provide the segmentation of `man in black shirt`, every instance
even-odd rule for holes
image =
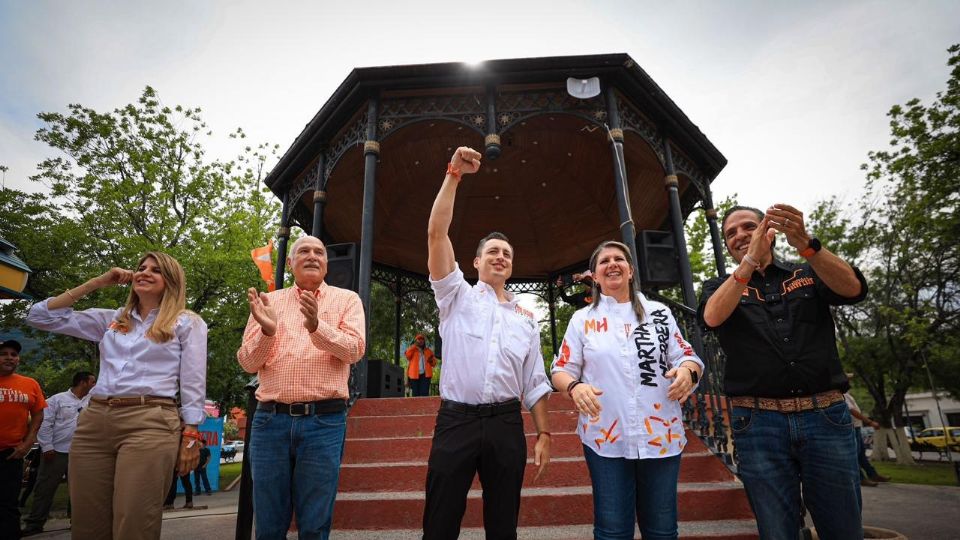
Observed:
[[[863,275],[806,233],[802,212],[786,204],[775,204],[764,213],[753,208],[735,206],[724,215],[721,227],[728,250],[739,265],[729,277],[714,278],[705,282],[698,312],[704,324],[715,331],[727,357],[724,379],[725,392],[732,398],[731,424],[739,460],[740,472],[763,539],[796,539],[800,526],[800,491],[821,539],[862,538],[860,486],[852,418],[841,394],[850,387],[839,360],[830,306],[857,303],[865,297],[868,288]],[[805,264],[784,263],[773,258],[772,245],[777,231],[807,260]]]

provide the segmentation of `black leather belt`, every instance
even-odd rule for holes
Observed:
[[[258,403],[257,409],[269,412],[287,414],[291,416],[305,416],[336,413],[346,410],[346,401],[342,399],[332,399],[312,402],[304,402],[288,404],[270,401]]]
[[[520,411],[520,401],[515,399],[507,402],[488,404],[471,405],[449,400],[442,400],[441,405],[441,409],[445,409],[464,414],[480,416],[492,416],[516,412]]]

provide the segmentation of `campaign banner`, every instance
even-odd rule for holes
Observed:
[[[224,417],[217,418],[209,416],[197,427],[206,446],[210,451],[210,457],[205,466],[206,474],[212,491],[219,491],[220,459],[223,437]],[[189,476],[195,495],[205,491],[205,487],[197,476],[197,471],[192,471]],[[178,480],[177,485],[177,493],[183,494],[184,490],[182,484]]]

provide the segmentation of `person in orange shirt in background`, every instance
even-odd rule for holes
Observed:
[[[36,380],[15,373],[20,361],[21,344],[14,340],[0,341],[0,538],[13,540],[21,538],[20,519],[18,500],[23,474],[23,459],[35,442],[41,424],[46,403],[42,390]]]
[[[294,242],[287,262],[294,276],[295,286],[266,293],[250,288],[247,295],[251,312],[237,357],[242,368],[250,373],[259,373],[258,407],[251,421],[250,455],[257,540],[286,540],[292,512],[296,510],[299,537],[325,540],[329,537],[345,436],[350,365],[361,359],[365,349],[365,318],[360,298],[355,292],[325,284],[328,258],[324,244],[317,237],[303,236]]]
[[[432,350],[425,345],[425,338],[423,334],[417,334],[413,344],[406,350],[405,355],[409,363],[407,370],[408,385],[412,388],[413,397],[425,396],[429,396],[430,390],[430,385],[433,375],[433,367],[436,366],[437,360]]]

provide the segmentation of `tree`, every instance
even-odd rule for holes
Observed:
[[[0,235],[15,243],[34,272],[25,291],[38,300],[54,295],[113,266],[131,267],[145,250],[162,250],[180,260],[188,279],[188,308],[202,315],[209,327],[207,396],[221,403],[221,410],[240,402],[245,377],[234,357],[248,315],[243,294],[248,286],[263,287],[249,254],[252,248],[266,243],[279,213],[277,201],[261,186],[265,161],[277,146],[244,147],[238,158],[230,161],[211,160],[205,156],[204,140],[211,135],[200,116],[200,109],[164,106],[155,90],[147,86],[136,103],[104,113],[76,104],[68,106],[69,114],[50,112],[37,115],[44,123],[35,136],[57,153],[41,162],[32,180],[48,186],[50,195],[31,195],[7,189],[0,212]],[[39,359],[26,358],[25,371],[35,370],[50,392],[53,375],[78,362],[96,372],[96,345],[23,328],[26,334],[40,340]],[[79,302],[77,308],[122,305],[127,292],[119,287],[100,291]],[[28,306],[24,301],[0,306],[0,316],[5,328],[21,327]],[[240,142],[246,135],[239,129],[230,136]]]
[[[867,173],[867,195],[845,215],[833,200],[823,204],[817,217],[826,228],[815,233],[831,238],[831,249],[863,269],[871,291],[863,303],[837,310],[838,331],[844,363],[853,368],[874,400],[873,416],[887,427],[902,427],[904,395],[912,388],[927,388],[925,363],[940,387],[960,396],[960,302],[958,280],[960,273],[960,100],[960,45],[949,48],[948,65],[953,69],[945,91],[940,92],[929,106],[917,99],[892,107],[889,113],[891,135],[890,148],[870,153],[863,168]],[[910,453],[897,453],[905,460]],[[884,436],[900,433],[886,430]]]

